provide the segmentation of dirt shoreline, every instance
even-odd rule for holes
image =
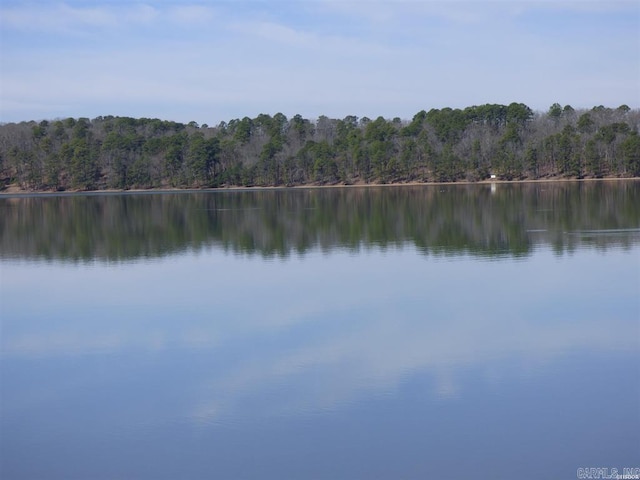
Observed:
[[[435,182],[411,182],[382,184],[376,183],[366,183],[319,185],[312,184],[289,186],[229,186],[201,188],[181,188],[161,187],[145,189],[125,189],[76,190],[72,189],[62,191],[50,190],[31,190],[23,189],[13,183],[0,191],[0,197],[5,196],[36,195],[72,195],[85,194],[89,195],[106,194],[166,193],[193,192],[251,191],[270,190],[322,189],[349,188],[383,188],[429,186],[460,185],[524,184],[533,183],[555,183],[640,181],[640,177],[631,177],[625,178],[615,177],[607,178],[586,178],[582,179],[568,178],[555,178],[512,180],[504,180],[490,179],[479,181]]]

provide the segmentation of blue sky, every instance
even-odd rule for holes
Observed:
[[[108,115],[158,118],[212,124],[261,113],[341,118],[347,115],[409,119],[421,109],[468,106],[486,103],[523,102],[535,110],[545,110],[554,102],[587,109],[595,105],[640,107],[640,1],[522,1],[338,0],[177,2],[172,0],[131,2],[119,1],[1,1],[0,6],[0,122]]]

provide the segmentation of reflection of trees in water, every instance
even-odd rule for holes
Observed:
[[[528,254],[535,244],[549,244],[558,252],[570,251],[583,244],[600,248],[629,245],[638,241],[638,231],[621,233],[620,229],[640,228],[640,182],[587,182],[583,183],[544,183],[498,186],[494,193],[487,185],[274,190],[125,195],[40,196],[0,199],[0,253],[3,257],[84,260],[94,259],[113,260],[161,256],[186,250],[214,246],[228,251],[271,256],[286,256],[292,253],[304,253],[317,248],[327,251],[336,248],[354,249],[412,244],[425,253],[451,255],[466,253],[487,256]]]

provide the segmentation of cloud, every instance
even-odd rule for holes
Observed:
[[[640,67],[637,34],[640,22],[637,6],[630,2],[496,2],[380,1],[334,1],[314,0],[305,2],[217,2],[214,7],[204,3],[150,2],[143,4],[97,3],[13,3],[0,8],[0,25],[3,29],[2,110],[2,121],[63,116],[96,116],[105,114],[105,107],[115,114],[152,117],[212,124],[263,112],[338,117],[349,114],[409,118],[422,109],[447,106],[462,107],[472,104],[523,102],[535,109],[545,109],[555,100],[581,107],[603,104],[640,106],[640,93],[636,88]]]
[[[208,389],[211,397],[195,408],[193,417],[196,422],[210,423],[235,412],[245,397],[257,395],[275,385],[285,382],[291,386],[286,395],[296,398],[294,403],[288,398],[263,406],[264,410],[254,414],[276,415],[292,411],[317,411],[353,401],[369,392],[394,390],[407,377],[419,372],[430,372],[438,379],[434,395],[443,398],[464,394],[464,386],[456,384],[457,373],[471,368],[488,369],[507,364],[524,368],[529,364],[550,364],[557,357],[576,351],[634,351],[638,341],[629,339],[621,344],[619,334],[594,322],[583,323],[578,327],[564,324],[534,325],[522,318],[506,317],[497,320],[476,311],[472,316],[451,318],[446,322],[434,322],[427,316],[423,320],[404,318],[396,313],[386,318],[384,314],[371,318],[359,328],[341,336],[303,346],[293,350],[282,350],[261,356],[260,362],[247,361],[228,368],[224,374],[214,379]]]
[[[120,29],[130,27],[171,25],[185,27],[200,26],[216,17],[213,7],[197,4],[164,5],[154,6],[147,4],[101,4],[93,5],[65,3],[46,3],[40,5],[24,4],[0,7],[0,24],[3,28],[21,31],[44,33],[74,34],[82,33],[91,34],[95,32],[91,29]]]
[[[146,4],[142,4],[138,5],[135,5],[125,9],[122,13],[121,17],[124,22],[136,24],[148,24],[157,19],[160,15],[158,9]]]
[[[538,1],[524,0],[358,0],[341,1],[335,0],[319,0],[311,3],[319,11],[366,21],[381,29],[388,23],[400,25],[404,22],[412,23],[439,20],[458,26],[492,23],[497,23],[531,13],[581,13],[596,14],[624,12],[638,16],[638,3],[631,0],[604,2],[597,0],[542,0]]]
[[[310,33],[302,32],[290,27],[272,22],[262,21],[244,21],[235,23],[230,26],[230,30],[242,35],[257,36],[268,41],[272,41],[291,46],[303,46],[316,45],[318,41],[318,37]]]
[[[36,5],[24,4],[19,6],[3,7],[0,11],[0,24],[3,28],[29,31],[46,32],[70,32],[78,29],[116,27],[121,20],[138,21],[144,18],[148,18],[149,8],[134,7],[125,11],[123,16],[118,15],[114,9],[105,7],[75,7],[65,3]]]
[[[392,391],[413,375],[432,375],[436,380],[432,395],[444,399],[467,394],[459,374],[472,369],[522,372],[531,365],[551,365],[562,356],[603,352],[632,353],[638,350],[637,323],[630,310],[610,311],[617,297],[628,307],[634,292],[631,283],[620,291],[607,292],[588,274],[605,262],[610,269],[627,265],[631,254],[603,256],[595,252],[583,263],[565,257],[554,278],[547,277],[549,263],[558,264],[551,252],[541,252],[534,261],[469,264],[467,258],[415,260],[413,249],[388,255],[367,254],[355,257],[340,253],[284,262],[264,263],[225,256],[216,250],[199,258],[184,256],[151,264],[125,265],[111,269],[40,269],[38,264],[22,268],[7,266],[8,322],[1,342],[4,359],[159,352],[201,355],[215,359],[216,368],[199,375],[195,382],[196,397],[188,413],[198,423],[224,421],[253,399],[270,398],[250,413],[267,417],[284,412],[317,411],[348,403],[369,394]],[[486,275],[511,279],[516,273],[520,281],[498,285],[482,283]],[[40,291],[40,303],[31,305],[20,299],[32,291]],[[67,309],[68,291],[76,291],[78,300],[72,312]],[[118,299],[116,305],[105,303],[104,291]],[[322,292],[321,296],[296,295],[296,291]],[[136,286],[154,284],[146,296]],[[500,301],[488,304],[496,289],[500,291]],[[402,284],[388,281],[404,274]],[[569,292],[562,287],[568,284],[580,286]],[[251,292],[252,302],[246,302],[247,292]],[[49,320],[60,311],[64,316]],[[169,268],[173,275],[161,275]]]
[[[167,11],[166,16],[172,21],[184,25],[197,25],[204,24],[212,20],[215,15],[213,9],[210,7],[202,5],[179,5],[181,6],[170,7]]]

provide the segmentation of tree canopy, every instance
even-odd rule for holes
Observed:
[[[172,187],[187,188],[230,186],[284,186],[309,184],[398,183],[402,182],[479,181],[494,175],[503,179],[532,179],[564,176],[573,178],[615,176],[627,177],[640,175],[638,147],[640,112],[625,105],[611,109],[600,105],[586,111],[555,103],[545,112],[534,112],[527,105],[515,102],[508,105],[488,104],[456,109],[447,107],[420,111],[410,120],[358,117],[307,119],[298,114],[289,119],[282,113],[259,115],[255,118],[232,119],[213,128],[193,122],[186,124],[158,119],[109,116],[44,120],[0,125],[0,187],[15,184],[26,190],[86,190]]]

